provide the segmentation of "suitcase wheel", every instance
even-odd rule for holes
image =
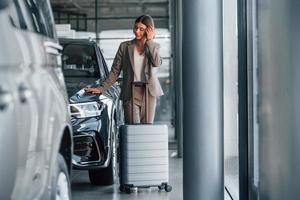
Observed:
[[[162,190],[166,187],[163,185],[159,185],[158,188],[160,190]]]
[[[160,190],[164,190],[163,189],[167,192],[171,192],[172,190],[172,186],[167,184],[168,183],[164,183],[158,186],[159,191]]]
[[[129,187],[125,187],[125,192],[128,194],[132,193],[131,192],[131,188]]]
[[[125,191],[125,187],[122,185],[120,185],[119,189],[122,193],[123,192]]]
[[[172,186],[170,185],[165,185],[165,191],[167,192],[171,192],[172,190]]]
[[[121,184],[119,188],[120,192],[124,192],[128,194],[132,193],[131,192],[131,186],[122,185]]]

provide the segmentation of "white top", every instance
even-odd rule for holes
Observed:
[[[145,53],[144,53],[140,55],[135,46],[134,51],[134,64],[135,74],[134,81],[146,81],[145,72]]]

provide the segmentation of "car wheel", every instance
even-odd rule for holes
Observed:
[[[58,153],[57,166],[53,183],[52,192],[52,198],[50,199],[61,200],[69,200],[71,196],[70,183],[70,181],[67,166],[63,157],[60,153],[59,155]]]

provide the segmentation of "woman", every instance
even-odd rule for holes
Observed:
[[[86,88],[85,91],[94,94],[101,94],[115,83],[122,69],[123,71],[123,81],[121,93],[121,98],[123,101],[123,105],[125,117],[125,123],[153,123],[155,114],[156,102],[156,97],[163,95],[163,92],[155,72],[154,68],[159,67],[162,62],[159,52],[159,44],[155,43],[153,40],[155,36],[155,31],[154,22],[151,16],[147,15],[142,15],[136,19],[133,30],[135,35],[135,39],[121,43],[114,59],[111,70],[108,76],[101,86],[96,88]],[[147,105],[145,105],[145,87],[132,86],[132,82],[147,82],[148,84],[147,94],[148,98]],[[147,106],[147,116],[144,114]],[[132,88],[134,92],[134,96],[132,93]]]

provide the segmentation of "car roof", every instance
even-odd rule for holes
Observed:
[[[80,44],[93,45],[97,45],[96,41],[88,39],[79,39],[63,38],[59,38],[60,45],[61,44],[66,44],[70,43],[75,44]]]

